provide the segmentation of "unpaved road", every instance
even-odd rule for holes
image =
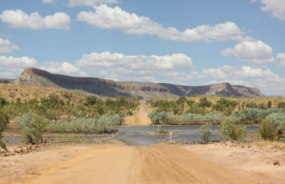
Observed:
[[[132,126],[148,126],[150,123],[150,121],[148,117],[148,111],[146,103],[146,100],[141,100],[139,111],[138,113],[133,116],[129,116],[124,118],[123,124],[125,125]]]
[[[154,146],[142,147],[120,146],[102,146],[75,154],[73,158],[50,165],[47,169],[38,170],[39,175],[29,175],[24,179],[15,183],[34,184],[91,184],[97,183],[108,184],[112,183],[117,184],[142,184],[146,183],[155,184],[174,184],[179,183],[184,184],[186,183],[203,184],[207,183],[212,184],[238,184],[259,183],[258,178],[249,175],[245,176],[233,172],[221,164],[213,162],[176,146]]]

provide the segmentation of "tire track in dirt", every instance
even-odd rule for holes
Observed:
[[[215,184],[227,184],[258,183],[257,178],[243,177],[232,172],[223,165],[206,160],[199,156],[174,146],[153,146],[141,147],[119,146],[98,146],[92,150],[84,151],[80,154],[70,160],[54,164],[50,167],[44,170],[39,170],[40,175],[36,176],[30,175],[18,183],[31,184],[48,184],[52,183],[57,184],[65,183],[72,184],[85,184],[102,183],[107,184],[111,183],[126,184],[142,184],[146,183],[153,184],[187,183],[202,184],[208,183]]]
[[[148,117],[148,111],[146,103],[146,100],[141,100],[140,106],[139,108],[139,112],[136,114],[132,116],[125,117],[123,123],[124,125],[133,126],[147,126],[151,123],[149,118]]]

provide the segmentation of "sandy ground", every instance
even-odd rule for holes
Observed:
[[[1,179],[0,183],[29,184],[43,184],[58,183],[79,184],[100,183],[107,184],[112,183],[133,184],[148,183],[152,184],[163,183],[174,183],[215,184],[270,183],[284,184],[285,178],[284,172],[285,168],[281,161],[281,166],[273,166],[273,160],[283,155],[283,162],[284,164],[284,151],[278,151],[273,153],[266,153],[262,150],[244,148],[226,147],[222,145],[180,146],[157,146],[135,147],[118,145],[112,146],[104,145],[102,146],[76,147],[64,147],[50,151],[28,155],[6,158],[2,158],[0,163],[1,173]],[[7,179],[2,180],[3,176]],[[269,162],[266,162],[267,158]]]
[[[146,126],[150,125],[151,122],[149,118],[148,117],[148,111],[146,103],[146,100],[141,100],[139,111],[138,113],[132,116],[129,116],[124,118],[123,125],[132,126]]]
[[[228,143],[227,146],[221,143],[221,144],[202,145],[184,146],[183,149],[193,154],[196,154],[204,158],[206,163],[207,160],[211,160],[221,164],[225,167],[234,172],[239,173],[246,178],[255,178],[262,183],[276,183],[285,184],[285,150],[277,150],[274,145],[267,144],[269,145],[261,147],[253,145],[256,143],[243,144],[239,145]],[[277,161],[279,164],[275,165],[273,163]]]

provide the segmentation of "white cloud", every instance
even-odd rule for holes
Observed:
[[[261,10],[266,12],[270,12],[270,16],[273,17],[280,19],[281,21],[285,21],[285,1],[283,0],[253,0],[250,2],[255,2],[260,1],[260,2],[265,5],[261,8]]]
[[[256,41],[258,42],[243,42],[236,45],[234,49],[231,49],[229,48],[221,52],[221,55],[223,55],[227,56],[232,55],[236,56],[238,60],[250,63],[262,64],[267,63],[273,63],[276,61],[275,60],[272,54],[272,48],[261,41]]]
[[[97,69],[98,67],[103,68],[115,68],[124,67],[128,68],[132,70],[142,70],[140,69],[149,70],[170,70],[174,69],[193,70],[194,66],[192,62],[192,59],[187,56],[183,54],[174,54],[170,56],[169,55],[163,56],[158,56],[154,55],[150,56],[138,55],[133,55],[127,56],[123,54],[116,53],[112,54],[109,52],[104,52],[102,53],[92,53],[89,55],[83,55],[82,59],[76,61],[76,65],[83,67],[93,68]]]
[[[22,73],[24,68],[31,67],[33,67],[37,65],[37,61],[35,59],[27,57],[23,57],[19,58],[11,56],[9,57],[4,56],[0,56],[0,77],[9,78],[14,78],[18,76]]]
[[[154,55],[150,56],[140,55],[127,55],[116,53],[104,52],[102,53],[92,53],[89,55],[83,55],[82,59],[76,61],[76,66],[90,69],[104,76],[109,75],[109,78],[114,78],[118,80],[134,80],[134,78],[142,80],[146,79],[148,77],[154,76],[156,75],[168,77],[176,77],[182,80],[187,79],[182,77],[192,78],[188,75],[182,73],[185,71],[194,71],[195,69],[191,58],[183,54],[177,54],[162,56],[158,56]]]
[[[139,16],[134,13],[131,14],[123,10],[117,6],[113,8],[106,5],[101,5],[99,6],[95,6],[95,12],[89,11],[90,12],[83,11],[78,14],[77,20],[82,21],[100,28],[113,30],[115,29],[123,31],[128,34],[146,35],[156,35],[160,38],[165,40],[169,40],[182,41],[186,43],[193,42],[209,42],[213,40],[225,41],[231,39],[237,41],[254,41],[255,39],[248,37],[244,38],[242,35],[244,34],[236,24],[232,22],[227,22],[223,24],[218,24],[212,27],[208,25],[202,25],[192,29],[187,29],[183,32],[177,30],[176,28],[170,27],[167,28],[156,22],[153,22],[149,17]]]
[[[278,59],[280,59],[280,63],[284,68],[285,66],[285,54],[283,53],[278,53],[276,57]]]
[[[20,47],[14,44],[10,44],[12,43],[7,39],[3,40],[5,39],[0,38],[0,53],[10,53],[14,51],[15,50],[19,50],[20,48]]]
[[[89,6],[93,7],[99,4],[114,3],[118,3],[118,1],[116,0],[69,0],[68,5],[69,7],[82,6]]]
[[[43,70],[45,70],[52,73],[59,74],[70,75],[75,76],[79,76],[83,77],[88,76],[85,72],[81,71],[81,69],[76,66],[71,64],[67,62],[62,63],[54,62],[46,62],[42,64],[39,64],[37,67]]]
[[[37,62],[35,59],[27,57],[16,58],[12,56],[8,57],[4,56],[0,56],[0,67],[1,69],[10,68],[22,68],[34,66],[38,63]]]
[[[52,16],[48,16],[44,18],[41,17],[38,12],[33,12],[30,16],[21,10],[17,9],[16,11],[12,10],[6,10],[1,13],[3,14],[0,14],[0,18],[4,23],[8,23],[10,28],[20,28],[38,30],[42,30],[46,28],[51,29],[58,29],[69,30],[70,18],[67,14],[60,12],[56,13]]]
[[[70,27],[69,26],[71,21],[69,16],[67,14],[60,12],[58,13],[56,13],[52,16],[48,16],[43,19],[43,21],[48,29],[62,29],[66,31],[70,29]]]
[[[47,3],[52,3],[57,0],[42,0],[42,2]]]
[[[227,77],[227,75],[219,68],[216,69],[211,68],[203,70],[203,74],[204,74],[212,78],[213,79],[218,79],[216,80],[222,79],[226,79]]]

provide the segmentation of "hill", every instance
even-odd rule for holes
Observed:
[[[62,88],[66,90],[78,90],[102,96],[114,97],[125,96],[130,97],[135,95],[140,97],[146,99],[153,97],[170,97],[186,95],[189,96],[196,94],[207,95],[218,95],[220,94],[226,96],[261,96],[260,90],[256,88],[252,88],[241,86],[232,86],[231,84],[227,83],[216,84],[204,86],[183,86],[171,84],[159,83],[125,82],[116,82],[111,80],[107,80],[98,78],[87,78],[73,77],[62,75],[56,74],[52,74],[46,71],[34,68],[26,68],[20,77],[12,81],[11,83],[18,84],[33,86],[46,87],[51,87],[59,89]]]
[[[12,102],[16,102],[16,98],[20,98],[22,102],[31,100],[35,99],[40,101],[40,99],[44,97],[48,97],[50,94],[54,94],[58,96],[59,98],[65,102],[69,99],[71,100],[70,103],[78,104],[81,98],[83,100],[84,98],[80,96],[73,93],[63,91],[51,88],[32,86],[19,85],[11,84],[0,84],[0,96],[8,101]]]

